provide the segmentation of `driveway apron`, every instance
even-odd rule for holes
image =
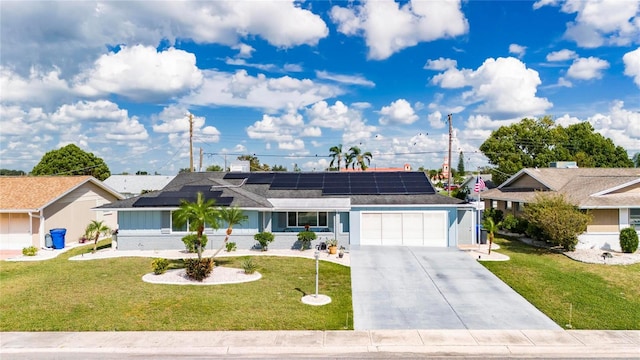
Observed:
[[[358,246],[351,249],[351,271],[355,330],[394,329],[433,329],[514,330],[539,329],[560,330],[559,326],[475,260],[459,249],[450,248],[372,246]]]

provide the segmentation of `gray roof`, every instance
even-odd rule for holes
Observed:
[[[320,189],[275,190],[270,188],[270,184],[248,184],[242,179],[224,179],[226,172],[194,172],[179,174],[160,191],[144,194],[140,196],[116,202],[102,206],[102,208],[122,209],[134,208],[134,204],[139,198],[156,197],[163,192],[180,190],[185,186],[211,186],[211,190],[222,191],[222,197],[228,197],[233,198],[231,205],[242,208],[267,209],[274,207],[267,199],[283,198],[294,199],[335,198],[351,198],[351,205],[448,205],[463,204],[464,201],[437,194],[415,194],[411,195],[397,194],[344,195],[324,195]]]
[[[145,190],[150,191],[161,190],[176,176],[152,175],[112,175],[104,181],[106,185],[123,194],[140,194]]]
[[[634,168],[544,168],[540,169],[528,168],[520,171],[495,189],[489,190],[481,193],[481,197],[485,199],[520,202],[532,202],[537,192],[541,191],[566,194],[568,200],[582,208],[613,208],[640,207],[640,169]]]

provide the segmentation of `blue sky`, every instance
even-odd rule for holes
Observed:
[[[448,150],[447,114],[453,114],[453,166],[462,150],[467,170],[488,164],[477,148],[496,129],[528,117],[552,116],[562,127],[587,120],[600,133],[634,154],[640,151],[640,1],[596,0],[484,1],[240,1],[223,2],[77,1],[0,1],[0,167],[30,171],[45,153],[71,143],[104,159],[113,173],[144,171],[170,175],[189,166],[188,113],[195,115],[194,150],[196,167],[200,147],[204,153],[203,166],[228,164],[240,154],[253,154],[266,164],[319,172],[329,166],[328,148],[341,143],[345,150],[354,145],[373,153],[372,167],[403,166],[440,168]]]

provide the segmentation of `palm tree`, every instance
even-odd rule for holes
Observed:
[[[330,169],[333,168],[334,163],[337,158],[337,169],[339,170],[340,168],[343,156],[344,155],[342,151],[342,144],[339,144],[339,145],[331,147],[330,150],[330,155],[332,159],[329,166]]]
[[[356,146],[354,146],[349,149],[349,153],[347,157],[347,162],[352,164],[352,168],[356,169],[355,168],[356,164],[363,171],[367,169],[373,156],[372,156],[371,152],[362,152],[360,148]],[[366,160],[366,165],[365,163]]]
[[[243,212],[242,210],[236,207],[228,207],[220,210],[220,218],[228,224],[226,232],[226,236],[222,245],[220,249],[217,250],[215,254],[213,254],[212,258],[216,256],[225,246],[233,230],[233,226],[245,222],[248,218]]]
[[[107,225],[103,223],[103,221],[92,220],[87,226],[85,230],[85,236],[89,239],[94,238],[94,245],[93,252],[95,253],[97,250],[97,242],[101,234],[102,235],[106,235],[110,233],[111,229]]]
[[[498,229],[498,224],[496,224],[492,217],[487,217],[483,222],[482,224],[483,228],[487,231],[488,235],[489,243],[489,248],[488,253],[490,256],[492,244],[494,239],[494,234]]]
[[[198,192],[196,202],[189,202],[182,199],[179,209],[174,212],[173,221],[178,227],[188,223],[190,231],[196,231],[196,235],[197,237],[195,245],[199,260],[202,260],[202,236],[206,225],[208,225],[215,229],[219,228],[218,220],[220,217],[220,212],[215,206],[215,200],[209,200],[205,201],[202,193]]]

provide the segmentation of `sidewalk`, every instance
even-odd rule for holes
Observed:
[[[169,354],[202,355],[221,357],[235,355],[255,356],[292,355],[344,355],[352,354],[361,358],[375,355],[378,359],[386,354],[411,354],[417,357],[436,356],[471,356],[585,358],[640,358],[640,331],[543,330],[372,330],[368,331],[242,331],[188,332],[41,332],[34,333],[16,332],[0,333],[0,355],[39,353],[57,354],[72,353],[122,353],[146,355],[165,355]]]

